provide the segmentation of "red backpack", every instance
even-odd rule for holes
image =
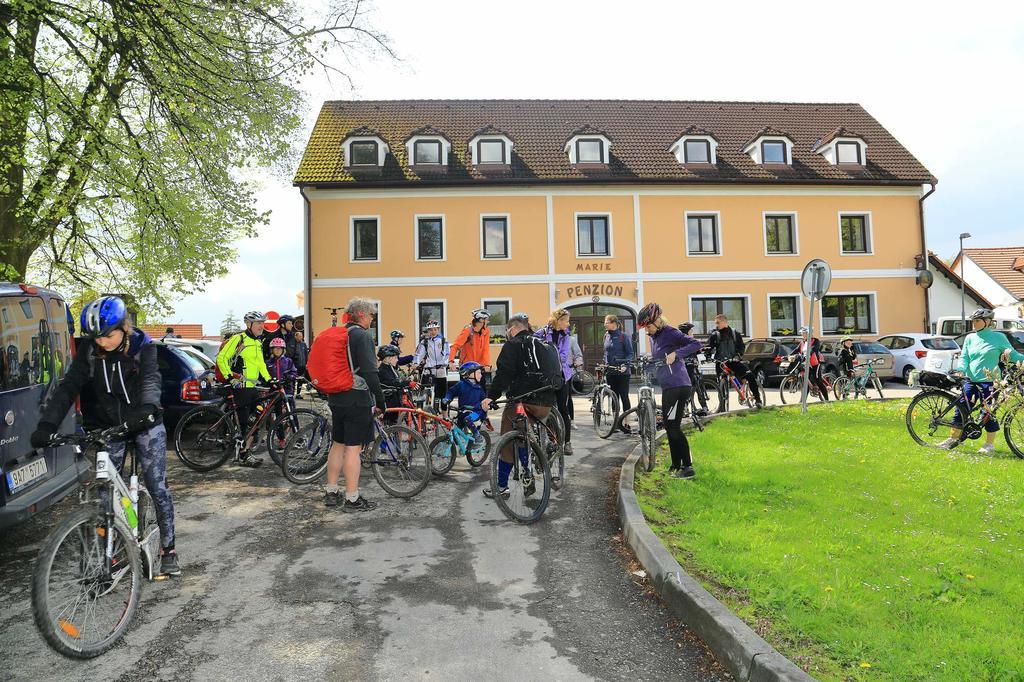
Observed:
[[[345,325],[329,328],[318,334],[310,350],[306,367],[309,377],[318,390],[328,394],[340,393],[353,389],[354,378],[349,355],[349,330]]]

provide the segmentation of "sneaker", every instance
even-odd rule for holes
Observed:
[[[341,495],[340,491],[328,491],[325,496],[325,507],[335,507],[339,505],[341,501]]]
[[[343,504],[342,510],[347,513],[371,511],[377,508],[378,503],[369,501],[365,497],[361,496],[354,502],[351,502],[346,498]]]
[[[498,494],[504,499],[509,499],[510,495],[509,487],[503,487],[499,489]],[[494,492],[489,488],[483,490],[483,495],[489,499],[494,499]]]
[[[565,443],[563,447],[563,452],[565,456],[569,456],[573,455],[573,447],[572,449],[571,443]]]
[[[262,465],[262,460],[254,456],[250,453],[243,453],[239,458],[236,463],[239,466],[251,468],[257,468]]]
[[[675,475],[676,478],[683,479],[691,479],[695,478],[695,472],[692,466],[687,466],[679,470]]]
[[[990,444],[986,443],[980,447],[977,454],[992,455],[995,451],[995,447],[994,443]]]
[[[528,497],[532,495],[536,492],[536,487],[535,482],[532,476],[528,474],[522,477],[522,482],[524,490],[524,497]]]
[[[177,555],[175,549],[162,553],[161,560],[161,573],[166,575],[175,576],[179,576],[182,572],[177,560]]]
[[[955,448],[959,442],[957,439],[952,438],[948,438],[936,445],[940,449],[945,449],[947,450]]]
[[[570,422],[572,431],[573,430],[577,430],[579,428],[574,420]]]

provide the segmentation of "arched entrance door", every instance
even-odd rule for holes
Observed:
[[[635,348],[637,340],[635,314],[629,307],[604,303],[592,303],[566,307],[571,315],[570,325],[582,350],[586,367],[590,368],[603,361],[604,325],[604,317],[610,313],[618,316],[625,332],[630,336]]]

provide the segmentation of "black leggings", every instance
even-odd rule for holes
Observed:
[[[630,380],[629,374],[607,374],[606,379],[609,386],[618,397],[620,402],[620,410],[623,412],[631,408],[629,384]]]
[[[237,436],[243,438],[249,427],[249,419],[252,414],[253,409],[259,397],[258,390],[254,387],[243,387],[233,389],[233,397],[241,432]]]
[[[569,405],[572,399],[571,386],[570,382],[566,381],[556,395],[557,399],[557,408],[563,420],[565,430],[564,439],[567,444],[571,439],[571,414]]]
[[[681,419],[687,411],[692,389],[688,386],[665,388],[662,392],[662,404],[663,424],[667,434],[672,462],[672,469],[691,466],[692,462],[689,443],[680,426]]]
[[[811,367],[810,371],[809,380],[819,389],[819,399],[828,402],[829,398],[828,388],[822,376],[822,365],[820,364]]]

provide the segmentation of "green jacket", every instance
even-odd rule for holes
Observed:
[[[243,344],[239,356],[242,362],[242,368],[241,372],[245,387],[254,387],[260,378],[269,382],[270,376],[264,359],[261,341],[244,332],[235,335],[228,340],[218,353],[216,361],[221,374],[225,377],[230,377],[234,374],[231,365],[239,343]]]
[[[995,378],[999,376],[998,364],[1003,350],[1010,349],[1010,361],[1024,361],[1024,354],[1014,350],[1006,336],[1002,333],[992,328],[986,328],[968,335],[965,340],[961,355],[962,367],[968,379],[974,382],[983,382],[992,381],[991,377],[985,373],[987,369]]]

